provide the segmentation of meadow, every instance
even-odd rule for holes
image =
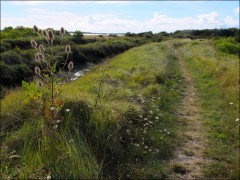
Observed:
[[[181,63],[184,63],[193,81],[197,92],[200,115],[204,130],[204,140],[207,148],[203,149],[202,157],[210,160],[202,169],[201,178],[239,179],[239,47],[239,43],[233,38],[203,39],[196,39],[169,37],[154,43],[149,38],[133,37],[107,38],[103,41],[101,37],[95,42],[74,45],[71,58],[82,64],[86,62],[98,62],[85,75],[77,80],[63,84],[59,88],[62,103],[57,114],[60,119],[57,127],[50,123],[48,117],[43,114],[38,100],[38,88],[33,81],[25,82],[22,86],[7,91],[1,101],[1,134],[0,138],[1,148],[1,179],[14,178],[20,179],[39,178],[66,179],[166,179],[175,173],[187,173],[183,171],[176,171],[177,165],[169,165],[169,161],[174,158],[174,153],[177,148],[183,146],[186,140],[185,133],[188,126],[180,117],[180,108],[183,103],[185,89],[189,86],[184,80]],[[184,170],[189,168],[178,166]]]

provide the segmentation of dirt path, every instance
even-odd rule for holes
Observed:
[[[180,121],[183,122],[186,129],[184,133],[184,141],[183,145],[176,150],[174,157],[170,162],[171,174],[170,179],[182,179],[186,180],[191,179],[197,179],[202,178],[201,171],[203,164],[207,161],[203,157],[202,152],[204,149],[204,142],[203,127],[199,113],[199,108],[197,102],[198,102],[198,98],[196,94],[196,90],[193,84],[193,82],[189,74],[183,61],[180,59],[180,68],[182,69],[184,80],[185,87],[183,96],[182,104],[179,111]]]

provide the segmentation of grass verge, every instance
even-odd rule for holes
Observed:
[[[215,50],[213,41],[209,40],[195,40],[181,47],[182,56],[184,59],[194,80],[200,99],[201,106],[205,124],[208,129],[208,143],[209,145],[205,152],[207,157],[213,160],[208,166],[204,168],[205,178],[220,178],[239,179],[239,57],[234,55],[221,53]]]
[[[58,129],[54,130],[47,120],[40,116],[36,105],[30,104],[23,106],[22,101],[24,94],[21,90],[10,93],[1,101],[1,122],[5,122],[1,128],[1,178],[45,178],[49,175],[53,178],[82,179],[91,179],[104,178],[108,179],[119,178],[167,178],[167,173],[161,163],[171,156],[175,147],[179,145],[178,123],[176,110],[180,99],[181,83],[181,75],[178,68],[178,62],[174,54],[171,41],[162,43],[152,43],[132,49],[102,64],[96,66],[82,78],[64,85],[62,95],[65,99],[65,103],[60,114],[63,119],[60,123]],[[70,108],[70,113],[64,110]]]

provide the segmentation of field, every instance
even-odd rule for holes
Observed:
[[[60,121],[56,130],[46,117],[42,114],[40,106],[34,95],[36,86],[32,83],[26,83],[25,86],[9,90],[1,101],[1,175],[0,179],[15,178],[45,178],[50,175],[53,179],[164,179],[172,178],[239,179],[239,54],[235,47],[237,43],[233,38],[211,39],[187,39],[170,38],[161,42],[147,42],[136,44],[129,40],[120,40],[127,48],[118,53],[107,53],[115,56],[93,66],[87,74],[75,81],[69,82],[58,87],[63,103],[58,113]],[[113,40],[77,46],[83,53],[90,54],[90,49],[96,49],[102,44],[109,48]],[[185,156],[184,161],[179,156]]]

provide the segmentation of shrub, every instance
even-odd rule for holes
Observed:
[[[240,49],[239,43],[237,42],[236,41],[234,38],[225,38],[223,39],[219,39],[215,41],[215,45],[218,50],[222,52],[230,54],[239,55]]]

